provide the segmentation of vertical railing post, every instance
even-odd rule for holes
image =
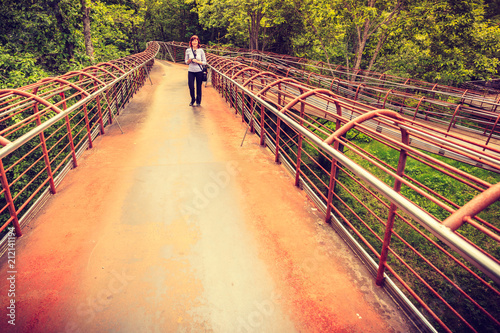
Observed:
[[[140,70],[136,69],[131,73],[131,83],[128,90],[127,89],[127,94],[128,98],[127,99],[127,103],[135,94],[138,88],[137,86],[139,82],[139,71]]]
[[[331,210],[336,179],[337,169],[337,160],[333,158],[332,157],[331,163],[331,167],[329,183],[328,194],[326,212],[325,218],[325,222],[328,223],[330,222]],[[339,145],[339,143],[338,138],[334,143],[334,149],[338,151]]]
[[[260,138],[260,145],[263,146],[264,146],[265,142],[264,141],[265,125],[264,120],[265,110],[264,105],[261,105],[261,114],[260,125],[261,129]]]
[[[223,88],[225,93],[224,96],[226,100],[227,103],[229,100],[228,93],[229,95],[229,88],[227,87],[228,85],[227,80],[228,79],[224,78],[224,88]]]
[[[355,93],[354,100],[355,101],[357,100],[358,96],[358,94],[361,88],[364,84],[362,83],[361,82],[359,86],[358,84],[358,86]]]
[[[220,92],[224,99],[227,101],[226,93],[225,84],[226,79],[223,77],[221,77],[220,80]]]
[[[255,103],[253,99],[251,97],[250,102],[250,108],[251,112],[250,117],[250,132],[253,133],[255,132],[254,123],[255,119],[254,114],[255,111],[254,106]]]
[[[382,286],[384,282],[384,273],[388,255],[389,246],[391,241],[392,233],[397,206],[393,203],[391,203],[388,216],[385,230],[384,239],[381,251],[378,270],[376,279],[376,283],[378,286]],[[404,172],[406,164],[407,156],[406,150],[403,147],[400,151],[400,153],[397,170],[397,176],[403,177]],[[402,141],[405,145],[409,145],[409,136],[407,130],[401,130]],[[394,185],[394,189],[398,194],[401,188],[401,182],[399,179],[395,179]]]
[[[488,144],[498,124],[500,119],[500,115],[498,115],[496,120],[487,139],[485,143],[485,145],[489,145]],[[485,149],[487,148],[483,148],[483,152]]]
[[[93,148],[92,138],[90,124],[88,116],[87,103],[84,103],[83,107],[84,111],[84,115],[87,132],[87,136],[89,141],[89,148]],[[81,100],[85,98],[82,95]],[[80,76],[80,81],[82,78],[82,76]]]
[[[331,166],[329,184],[327,202],[325,220],[326,224],[330,222],[331,212],[331,208],[333,199],[333,195],[335,191],[336,180],[337,176],[337,171],[338,169],[337,162],[333,157],[331,161]],[[342,116],[342,110],[340,104],[337,102],[335,102],[338,116]],[[339,151],[340,145],[338,138],[334,143],[334,149]],[[336,130],[339,130],[341,126],[341,121],[336,119]]]
[[[298,138],[298,144],[297,158],[295,174],[295,186],[299,186],[300,176],[301,157],[302,147],[302,142],[303,138],[301,133],[299,133]]]
[[[245,106],[245,95],[243,89],[242,91],[242,95],[241,93],[242,99],[241,104],[242,108],[241,106],[242,112],[242,117],[241,119],[243,123],[245,120],[244,112]],[[249,121],[250,123],[250,120]]]
[[[415,109],[414,116],[413,114],[413,119],[411,120],[415,120],[416,118],[416,116],[418,112],[418,110],[421,104],[425,97],[424,95],[423,97],[421,97]]]
[[[101,135],[104,135],[105,133],[105,131],[103,117],[101,104],[101,100],[100,95],[96,97],[97,106],[99,118],[100,127],[100,131]]]
[[[5,192],[4,192],[10,214],[13,219],[14,229],[15,227],[16,236],[18,237],[22,236],[22,234],[19,222],[18,217],[14,204],[10,190],[10,187],[8,181],[3,164],[3,160],[0,159],[0,180]]]
[[[88,116],[87,103],[85,103],[83,107],[84,109],[84,114],[86,126],[87,131],[87,135],[89,142],[89,148],[93,148],[93,145],[91,131],[90,124]]]
[[[122,101],[123,99],[122,105],[122,109],[125,109],[130,97],[128,97],[133,95],[134,77],[135,72],[132,72],[128,77],[128,85],[127,85],[123,87],[122,96]],[[130,94],[128,93],[133,92]]]
[[[142,67],[137,69],[134,72],[134,89],[133,87],[134,92],[132,96],[136,94],[139,90],[142,85]],[[130,98],[129,99],[130,101]]]
[[[499,101],[500,103],[500,98],[495,102],[496,104],[493,109],[493,106],[491,111],[495,114],[498,114],[497,111]],[[486,135],[488,129],[486,125],[484,128],[483,135]],[[496,125],[498,121],[498,117],[497,120],[495,123],[495,125]],[[489,142],[489,137],[488,140]]]
[[[220,95],[220,86],[218,74],[216,71],[215,73],[212,69],[212,73],[211,82],[213,87],[215,87],[215,88]]]
[[[69,117],[68,115],[65,115],[65,119],[66,127],[68,135],[68,140],[69,140],[72,157],[73,162],[73,166],[76,168],[78,165],[76,154],[73,137],[72,134],[72,130]],[[61,92],[60,95],[63,101],[63,110],[67,110],[67,106],[64,92]]]
[[[44,134],[44,131],[43,131],[39,133],[39,138],[41,142],[42,146],[42,150],[44,158],[45,163],[47,168],[47,173],[49,180],[49,184],[51,193],[54,194],[56,193],[56,189],[52,171],[51,169],[50,160],[48,153],[48,151]],[[35,103],[34,110],[35,115],[36,113],[36,122],[37,126],[41,126],[41,121],[38,108],[38,103]]]
[[[146,81],[147,75],[146,76],[147,70],[147,64],[141,67],[140,66],[140,70],[141,76],[140,74],[139,88],[138,90],[144,86]]]
[[[281,103],[281,96],[282,98],[281,89],[281,85],[282,84],[278,83],[278,87],[277,100],[277,105],[279,106],[283,105]]]
[[[124,87],[123,98],[123,108],[125,108],[128,100],[129,98],[129,94],[132,95],[133,95],[134,91],[134,85],[135,80],[134,73],[133,71],[127,78],[128,84]]]
[[[122,109],[125,109],[129,99],[129,96],[133,95],[134,78],[134,74],[133,72],[128,76],[127,80],[128,84],[123,87],[122,92]]]
[[[221,89],[222,95],[224,98],[227,103],[227,96],[226,83],[226,79],[227,78],[223,77],[221,79]]]
[[[458,104],[454,111],[453,115],[451,119],[447,129],[447,133],[451,131],[450,130],[453,125],[454,128],[454,124],[455,118],[459,112],[460,109],[462,105],[460,104]],[[447,135],[444,136],[447,137]]]
[[[131,80],[131,84],[129,88],[126,92],[127,92],[127,98],[126,103],[127,105],[136,93],[138,89],[137,84],[138,86],[139,78],[139,70],[135,69],[131,74],[130,78]]]
[[[102,113],[101,102],[101,98],[99,94],[96,98],[97,107],[99,119],[100,129],[100,133],[101,135],[105,134],[103,117]],[[97,84],[98,83],[94,82],[94,90],[98,90]]]
[[[135,94],[139,91],[145,81],[144,78],[144,67],[145,66],[141,67],[135,71],[136,85],[135,83],[134,94]]]
[[[223,95],[221,96],[225,98],[226,98],[226,91],[224,89],[225,80],[226,80],[223,76],[219,77],[219,94]]]
[[[124,110],[126,106],[131,97],[135,94],[135,88],[137,75],[137,71],[135,70],[130,74],[129,79],[129,84],[126,88],[124,94],[124,104],[123,108]]]
[[[119,113],[119,108],[120,108],[118,99],[120,95],[121,91],[121,87],[125,84],[126,80],[122,80],[115,85],[116,89],[115,90],[114,98],[116,110],[116,115],[120,114]],[[113,94],[112,97],[113,99]]]
[[[302,147],[303,135],[300,133],[298,133],[298,140],[297,147],[298,145],[297,156],[296,168],[295,179],[295,186],[299,186],[300,175],[301,157]],[[305,109],[305,105],[304,102],[301,102],[300,120],[300,124],[302,127],[303,122],[303,118]]]
[[[280,134],[281,120],[278,116],[277,121],[276,137],[275,146],[275,162],[278,163],[279,163],[279,154]]]
[[[238,111],[237,99],[238,93],[238,88],[235,89],[235,86],[232,82],[228,85],[230,86],[229,93],[230,91],[229,99],[230,103],[230,107],[235,109],[235,115],[237,115]],[[233,95],[233,90],[235,90],[234,93],[234,98]]]
[[[105,94],[104,94],[107,105],[108,111],[108,123],[110,126],[113,122],[112,117],[112,103],[109,102],[109,93],[110,89],[106,90]]]
[[[56,194],[56,189],[53,174],[51,169],[50,160],[47,147],[45,138],[44,131],[39,133],[39,138],[42,146],[42,150],[44,159],[47,169],[47,173],[49,181],[50,190],[52,194]],[[33,112],[36,116],[36,122],[37,126],[41,126],[41,120],[38,107],[39,103],[36,101],[33,107]],[[33,94],[37,94],[39,88],[37,87],[33,89]]]
[[[126,98],[127,98],[126,94],[129,89],[131,84],[130,79],[130,74],[126,79],[121,82],[120,88],[117,97],[117,103],[119,97],[119,101],[120,105],[117,109],[116,116],[118,116],[122,108],[125,108],[126,104]]]

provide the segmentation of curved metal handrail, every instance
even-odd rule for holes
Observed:
[[[421,225],[453,249],[500,285],[500,266],[495,262],[459,237],[449,228],[440,223],[426,212],[412,202],[405,198],[343,154],[333,148],[326,142],[322,140],[269,103],[246,88],[238,82],[214,68],[211,69],[215,71],[240,89],[263,105],[275,115],[289,126],[320,147],[331,156],[345,166],[357,176],[365,181],[376,190],[384,194],[389,200],[411,216]],[[395,113],[390,110],[385,110],[389,113]]]
[[[7,156],[34,137],[53,125],[66,116],[108,90],[112,86],[125,79],[132,73],[138,69],[144,67],[149,62],[155,59],[159,47],[157,43],[153,43],[148,50],[145,51],[148,57],[135,66],[124,72],[121,76],[116,78],[109,82],[105,83],[99,80],[101,84],[106,84],[97,90],[91,93],[85,92],[88,95],[63,111],[38,96],[23,91],[10,89],[0,90],[0,95],[5,94],[1,97],[5,97],[11,94],[22,94],[33,98],[37,101],[56,111],[57,115],[51,118],[35,128],[31,130],[15,140],[0,148],[0,159],[1,159]],[[95,78],[91,75],[83,71],[71,72],[61,76],[63,77],[68,74],[79,73]],[[48,79],[44,79],[39,82],[44,84]],[[112,64],[111,66],[118,69],[116,65]],[[94,66],[89,67],[93,68]]]

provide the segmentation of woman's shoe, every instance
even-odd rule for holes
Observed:
[[[202,105],[199,103],[196,104],[197,108],[198,107]]]
[[[192,102],[188,105],[191,106],[195,105],[194,104],[194,102]]]

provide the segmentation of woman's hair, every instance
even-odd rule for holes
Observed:
[[[189,46],[192,47],[192,41],[196,39],[197,41],[198,39],[198,47],[201,47],[200,43],[201,45],[201,43],[198,36],[197,35],[193,35],[190,39],[189,42]]]

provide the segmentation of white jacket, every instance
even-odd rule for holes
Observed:
[[[188,64],[188,60],[191,59],[195,58],[200,61],[202,61],[203,65],[206,65],[207,61],[203,49],[199,48],[195,50],[191,48],[187,48],[185,54],[185,63]],[[201,72],[202,70],[202,64],[195,63],[190,61],[188,71],[191,72]],[[193,50],[196,54],[196,57],[194,57]]]

